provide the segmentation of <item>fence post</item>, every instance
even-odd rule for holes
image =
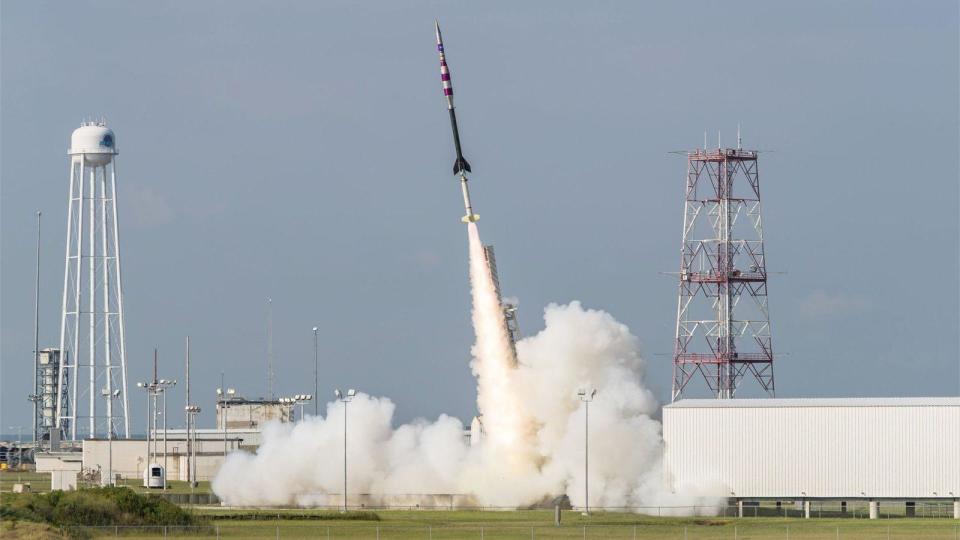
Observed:
[[[480,536],[481,540],[484,540],[484,530],[482,526],[480,528]]]
[[[432,526],[428,525],[428,539],[431,540],[432,540]]]
[[[278,523],[275,527],[276,535],[276,539],[279,540],[280,536],[279,531],[279,525]]]
[[[163,529],[163,537],[166,538],[167,538],[167,526],[164,526]]]
[[[836,540],[839,540],[840,535],[839,534],[839,526],[837,526],[836,531]]]
[[[219,524],[216,524],[215,527],[216,535],[216,539],[219,540],[220,540],[220,533]]]
[[[534,529],[535,528],[531,527],[531,540],[534,540],[535,538]]]
[[[119,536],[118,531],[118,526],[115,526],[115,537],[118,537]]]
[[[634,525],[633,530],[633,540],[636,540],[636,525]]]
[[[735,524],[734,529],[734,540],[737,540],[738,536],[737,526]]]
[[[583,539],[586,539],[586,525],[584,525],[583,528]]]

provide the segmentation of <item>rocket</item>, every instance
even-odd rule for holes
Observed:
[[[440,66],[442,86],[447,105],[453,136],[456,155],[453,171],[454,175],[459,175],[465,210],[465,216],[460,220],[467,223],[479,221],[479,215],[474,214],[470,200],[466,173],[472,172],[470,165],[464,157],[462,151],[454,104],[452,83],[449,68],[446,61],[442,37],[438,21],[435,21],[435,28],[438,52],[440,59]]]

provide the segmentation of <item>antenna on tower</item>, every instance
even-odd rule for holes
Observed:
[[[721,137],[721,130],[718,129],[718,149],[720,149],[722,148]]]
[[[704,133],[704,137],[703,148],[705,152],[707,149],[707,131],[705,128]]]
[[[737,132],[737,148],[738,150],[742,150],[741,128],[741,126],[739,122],[738,121]]]

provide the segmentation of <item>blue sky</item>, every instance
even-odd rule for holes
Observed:
[[[69,135],[84,117],[104,115],[116,130],[130,381],[146,378],[154,346],[160,349],[161,374],[182,379],[183,336],[192,335],[198,400],[210,410],[221,370],[244,395],[265,393],[266,297],[273,298],[278,389],[286,394],[312,391],[312,326],[320,326],[321,392],[348,385],[395,399],[400,420],[446,412],[468,420],[474,409],[474,385],[467,363],[472,339],[462,213],[433,37],[433,19],[441,20],[453,77],[465,152],[473,167],[473,196],[484,240],[495,244],[504,292],[519,298],[523,333],[537,332],[546,303],[576,300],[611,313],[639,336],[657,396],[668,399],[677,286],[666,272],[677,270],[685,161],[668,152],[700,146],[705,128],[731,145],[741,122],[745,147],[759,148],[768,259],[772,316],[778,393],[783,396],[957,395],[960,390],[958,186],[958,5],[954,1],[903,2],[483,3],[423,2],[10,2],[0,5],[0,175],[2,427],[27,423],[32,344],[34,211],[44,211],[41,345],[57,341],[65,234]],[[135,425],[142,400],[131,399]]]

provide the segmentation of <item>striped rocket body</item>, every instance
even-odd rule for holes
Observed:
[[[456,158],[453,168],[453,174],[459,175],[465,213],[461,221],[467,224],[479,221],[479,215],[474,214],[467,185],[467,172],[471,172],[471,167],[463,156],[453,99],[453,91],[450,73],[446,60],[443,42],[438,22],[436,22],[435,31],[436,31],[437,49],[440,58],[441,78],[443,93],[446,100],[452,129],[456,154]]]
[[[440,59],[440,65],[442,88],[446,100],[452,128],[456,153],[457,155],[453,170],[454,174],[464,175],[464,172],[471,172],[471,168],[469,164],[463,156],[461,146],[453,99],[453,90],[449,67],[446,61],[444,47],[438,21],[436,23],[435,28],[437,44],[437,49]]]
[[[442,39],[438,23],[436,23],[436,29],[437,49],[440,59],[441,80],[444,95],[447,101],[448,110],[454,109],[453,100],[453,91],[450,71],[446,61]]]

